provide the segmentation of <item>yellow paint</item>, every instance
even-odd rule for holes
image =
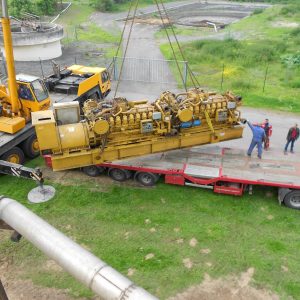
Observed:
[[[18,131],[25,127],[25,119],[21,117],[16,117],[12,118],[1,116],[0,119],[0,132],[3,132],[13,134]]]
[[[6,59],[6,63],[8,75],[8,80],[9,96],[11,104],[11,109],[13,114],[17,114],[19,111],[19,103],[17,90],[16,77],[14,63],[13,49],[12,38],[11,33],[10,22],[9,18],[6,18],[2,17],[2,21],[3,39]]]
[[[68,110],[68,104],[54,107],[55,112],[49,111],[33,113],[33,123],[36,129],[39,142],[42,150],[46,150],[52,152],[53,170],[60,170],[81,167],[93,164],[99,164],[103,162],[187,147],[223,141],[242,137],[243,127],[239,125],[240,115],[236,109],[240,104],[240,100],[230,93],[223,95],[208,93],[195,89],[183,94],[187,98],[177,101],[178,97],[168,92],[163,93],[160,98],[153,103],[135,102],[129,102],[125,99],[119,97],[111,108],[102,109],[101,105],[91,100],[85,102],[83,109],[86,121],[67,125],[57,125],[54,117],[59,109]],[[192,127],[186,127],[187,123],[182,121],[191,120],[202,120],[200,127],[196,124]],[[234,108],[229,107],[228,102],[236,102]],[[218,120],[218,109],[223,111]],[[232,116],[235,116],[234,123]]]

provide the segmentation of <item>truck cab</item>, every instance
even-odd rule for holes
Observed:
[[[94,67],[88,67],[80,65],[72,65],[61,70],[59,65],[54,65],[54,73],[45,79],[45,83],[49,91],[53,103],[63,103],[65,102],[78,101],[82,107],[84,102],[88,99],[92,98],[99,101],[105,98],[111,90],[110,76],[106,68]]]

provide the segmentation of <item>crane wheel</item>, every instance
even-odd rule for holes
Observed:
[[[114,168],[110,168],[108,172],[108,174],[113,180],[117,181],[122,182],[130,178],[130,172],[126,170],[122,169]]]
[[[25,156],[22,150],[18,147],[14,147],[8,151],[3,155],[0,158],[2,160],[7,161],[12,163],[21,164],[21,165],[24,164],[25,158]]]
[[[283,200],[284,204],[288,207],[294,209],[300,210],[300,191],[298,190],[294,190],[285,195],[285,196]]]
[[[137,173],[135,177],[139,183],[140,183],[145,186],[154,186],[158,179],[159,179],[159,175],[148,172],[139,172],[141,173]]]
[[[36,135],[32,135],[24,141],[21,145],[21,147],[27,157],[32,159],[33,158],[38,157],[40,153],[38,141]]]

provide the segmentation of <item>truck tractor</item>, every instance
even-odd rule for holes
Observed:
[[[79,102],[82,108],[84,101],[92,98],[98,101],[104,99],[109,93],[111,89],[111,84],[109,74],[106,68],[94,67],[89,67],[78,65],[73,65],[60,70],[60,67],[55,63],[53,67],[55,73],[45,78],[45,84],[50,92],[50,96],[53,103],[58,103],[74,101],[75,100]]]

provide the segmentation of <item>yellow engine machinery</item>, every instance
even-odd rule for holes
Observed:
[[[116,98],[111,102],[104,102],[98,103],[93,100],[86,101],[83,107],[84,119],[80,119],[80,112],[78,102],[54,104],[54,110],[41,111],[32,113],[32,122],[35,127],[40,148],[43,154],[51,154],[53,170],[62,170],[100,164],[104,162],[169,150],[234,139],[242,137],[243,127],[240,123],[241,116],[238,108],[241,104],[241,97],[236,96],[229,92],[223,95],[194,88],[184,93],[176,95],[168,91],[163,93],[154,103],[150,103],[145,100],[135,101],[129,101],[124,98]]]

